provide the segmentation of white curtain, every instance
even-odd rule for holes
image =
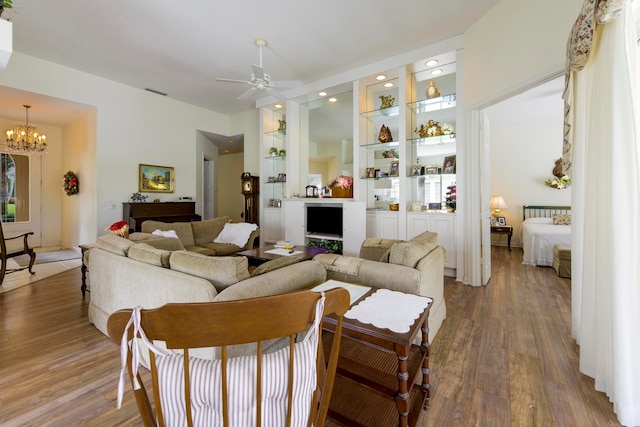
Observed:
[[[580,371],[595,379],[595,388],[606,393],[612,402],[620,423],[626,426],[640,426],[640,316],[640,148],[638,131],[639,97],[636,70],[637,42],[634,14],[629,0],[623,0],[624,10],[616,19],[597,26],[588,60],[582,71],[572,71],[565,98],[569,103],[570,138],[572,154],[572,333],[580,347]]]

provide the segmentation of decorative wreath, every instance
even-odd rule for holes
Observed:
[[[69,196],[77,194],[79,191],[79,182],[78,178],[74,172],[68,171],[64,176],[64,187],[65,193]]]

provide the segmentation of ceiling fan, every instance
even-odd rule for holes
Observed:
[[[301,86],[301,81],[272,81],[270,74],[265,73],[262,64],[262,48],[267,45],[267,41],[263,38],[256,38],[255,43],[259,48],[259,65],[252,64],[252,73],[249,80],[242,80],[219,78],[215,78],[218,81],[246,84],[252,86],[240,95],[237,99],[241,100],[248,99],[259,91],[264,91],[273,96],[284,101],[284,96],[273,88],[289,88]]]

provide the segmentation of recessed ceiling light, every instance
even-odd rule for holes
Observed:
[[[231,151],[227,149],[224,150],[225,153],[229,153]]]
[[[442,73],[444,71],[441,69],[435,69],[431,71],[431,75],[438,75]]]
[[[322,91],[318,93],[319,96],[323,97],[327,96],[327,92]]]
[[[381,81],[386,79],[386,75],[381,74],[377,76],[376,75],[376,80]]]
[[[282,108],[282,105],[280,104],[275,104],[274,107],[278,109]]]
[[[388,82],[384,84],[384,87],[389,88],[389,87],[393,87],[393,83],[392,82]]]
[[[438,64],[438,60],[434,59],[429,59],[425,64],[426,66],[431,67],[432,67]]]
[[[231,144],[232,143],[235,141],[233,139],[229,139],[227,142]]]
[[[337,98],[333,97],[331,97],[330,99],[329,97],[329,102],[337,102]]]

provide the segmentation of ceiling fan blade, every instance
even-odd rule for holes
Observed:
[[[230,82],[237,83],[241,83],[248,84],[251,83],[245,80],[230,79],[220,78],[216,78],[216,81]]]
[[[244,100],[248,99],[255,93],[256,89],[255,87],[251,87],[240,95],[237,99],[240,100]]]
[[[275,81],[271,82],[273,83],[275,87],[287,88],[291,88],[298,87],[302,85],[302,82],[297,80],[292,80],[290,81]]]
[[[260,80],[265,80],[265,75],[264,71],[262,67],[257,65],[252,65],[253,72],[255,79]]]

